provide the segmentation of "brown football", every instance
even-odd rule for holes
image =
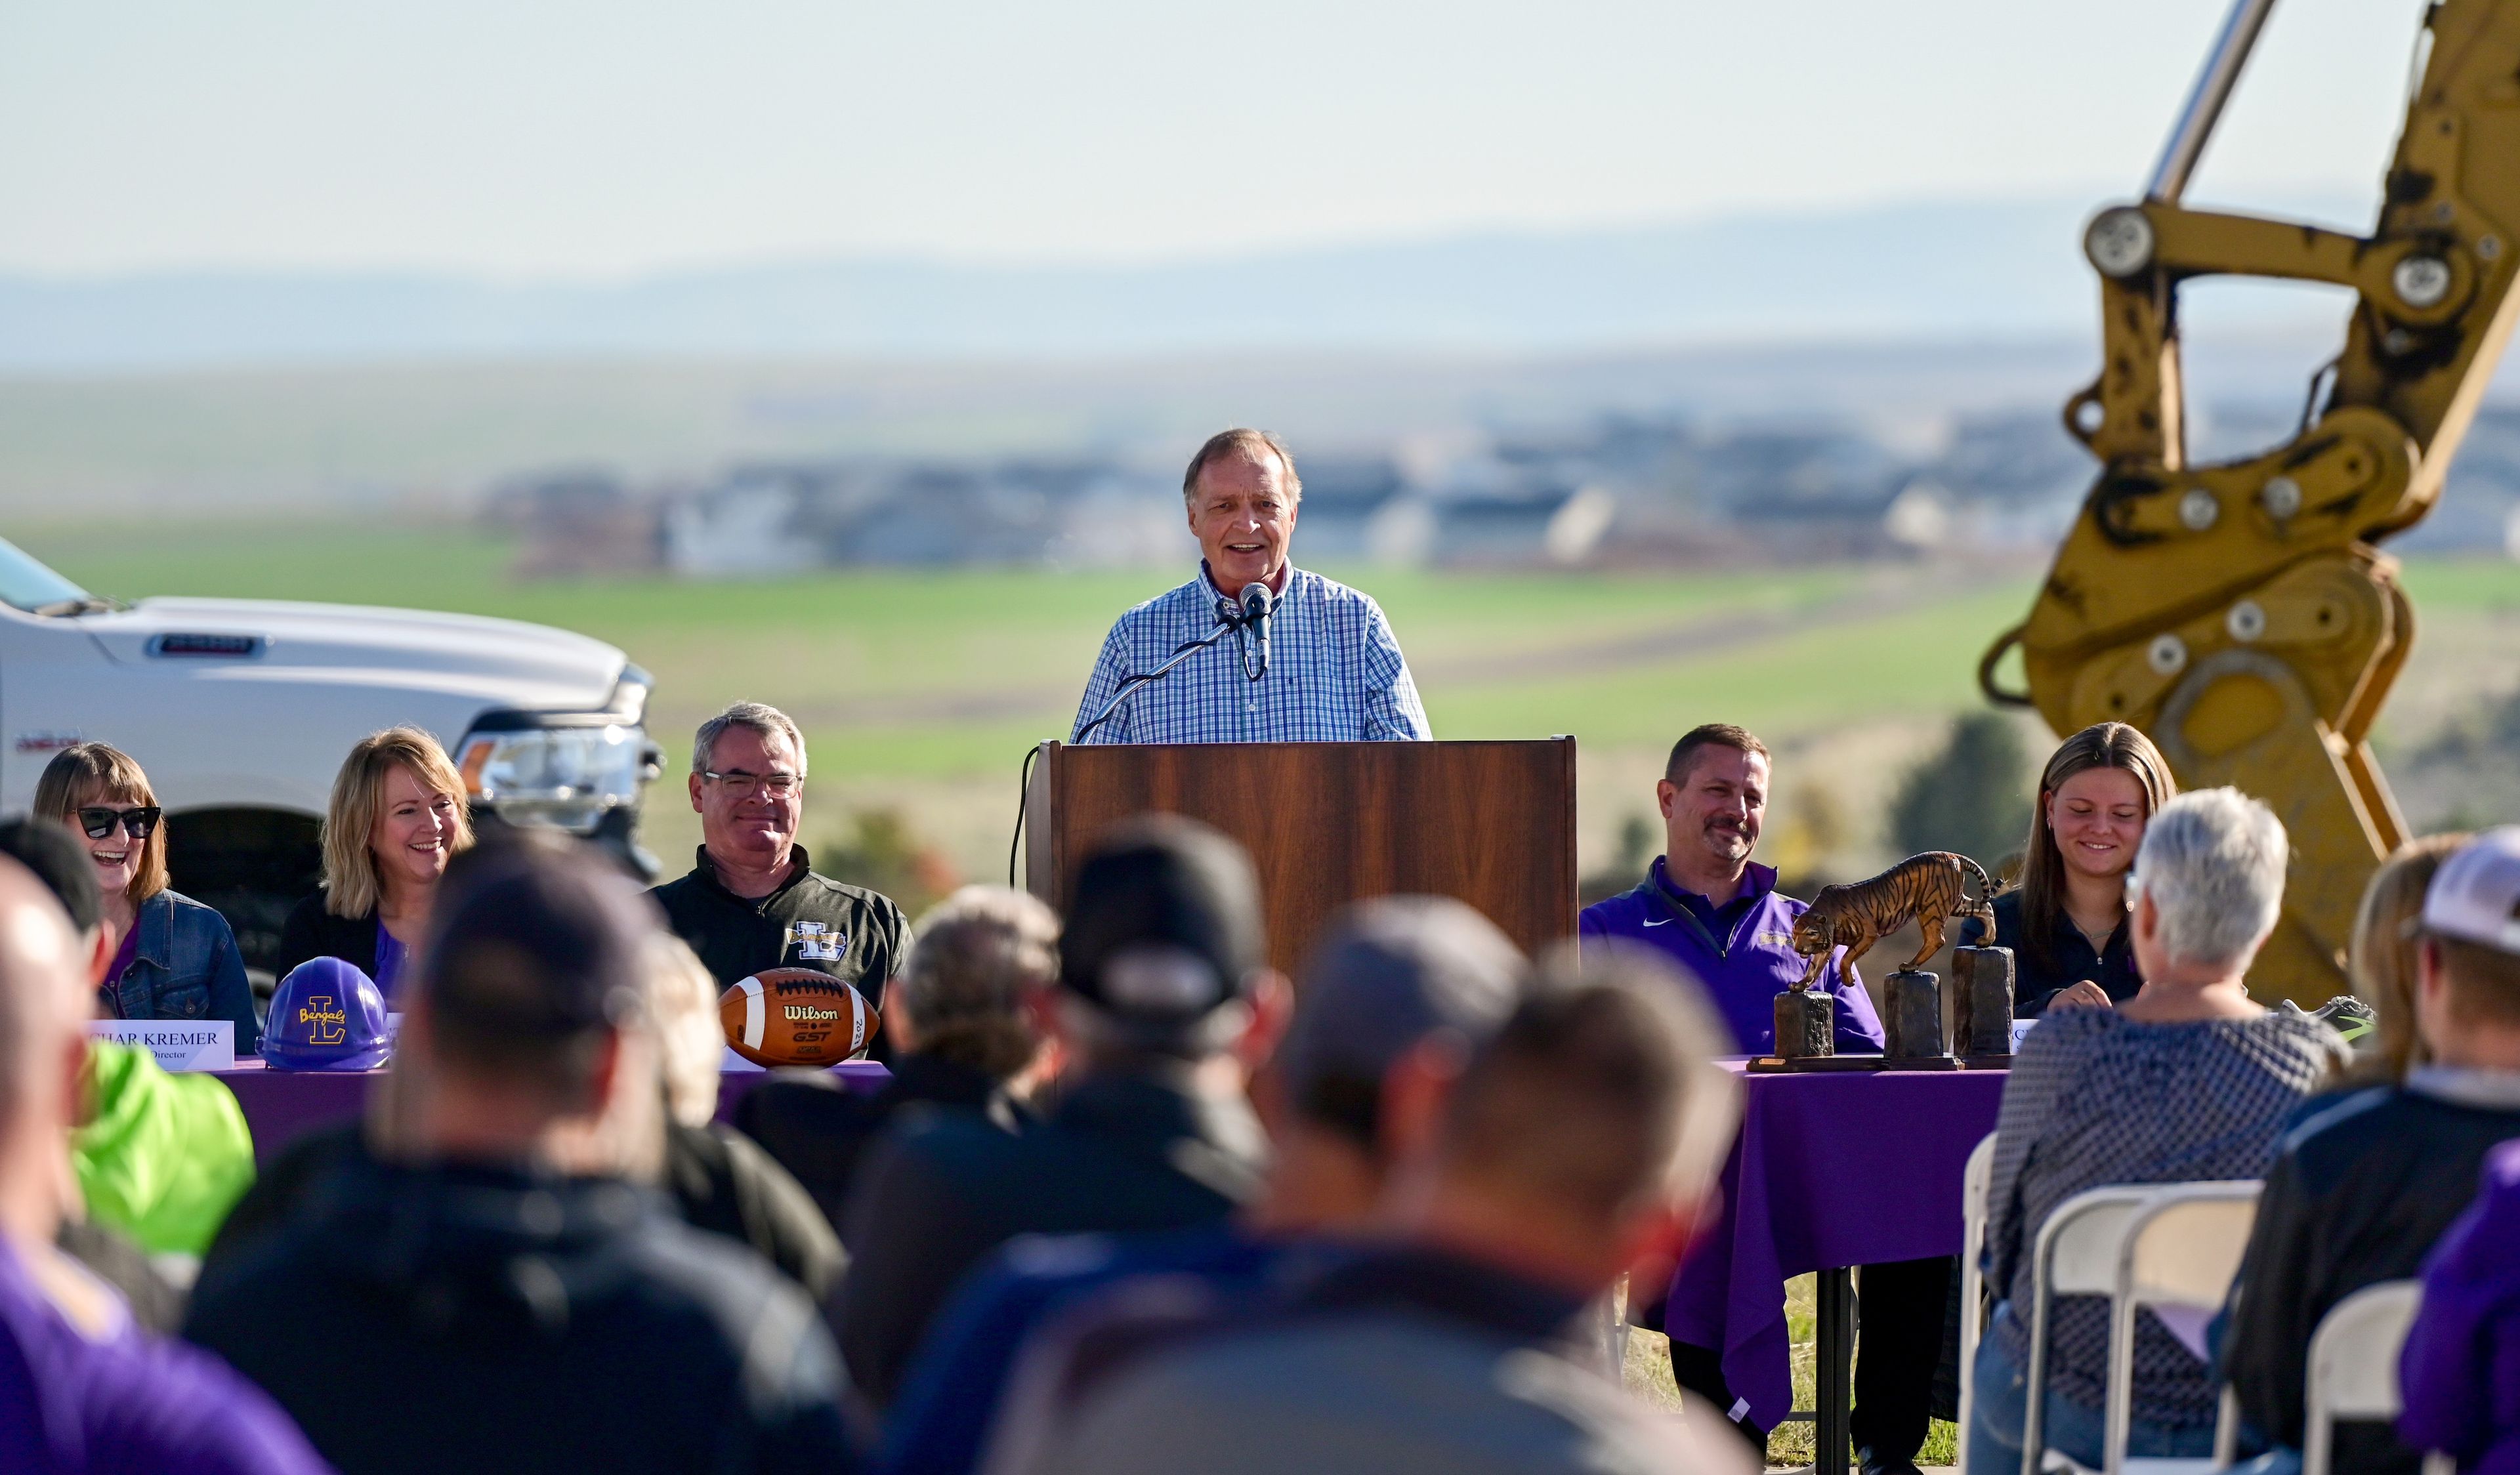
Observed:
[[[719,1005],[722,1029],[730,1046],[746,1059],[765,1066],[828,1066],[860,1056],[874,1040],[879,1011],[853,986],[822,971],[798,967],[768,969],[738,981],[723,992]]]

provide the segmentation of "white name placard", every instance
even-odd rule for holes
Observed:
[[[169,1072],[228,1070],[236,1067],[234,1021],[224,1020],[180,1021],[176,1020],[92,1020],[87,1027],[91,1036],[147,1048],[161,1068]]]

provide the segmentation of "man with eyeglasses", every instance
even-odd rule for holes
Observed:
[[[689,790],[693,807],[701,817],[703,837],[693,872],[652,891],[675,933],[688,943],[722,987],[768,968],[791,965],[816,969],[854,984],[875,1005],[897,970],[911,939],[903,912],[889,897],[814,873],[806,849],[796,844],[807,763],[802,734],[786,714],[763,703],[739,701],[701,725],[695,738]]]

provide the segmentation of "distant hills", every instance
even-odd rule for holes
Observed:
[[[1130,266],[970,264],[937,260],[843,259],[675,273],[608,286],[500,283],[450,276],[199,273],[86,279],[0,278],[0,372],[46,375],[353,362],[694,356],[1029,361],[1175,356],[1226,349],[1524,355],[1694,345],[2089,337],[2094,297],[2078,234],[2095,200],[1903,204],[1829,213],[1757,215],[1680,225],[1547,234],[1487,234]],[[2255,300],[2230,308],[2233,321],[2292,326],[2304,315]]]

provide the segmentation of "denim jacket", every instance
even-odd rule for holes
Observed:
[[[218,912],[167,888],[142,902],[136,913],[134,955],[118,980],[104,988],[121,1017],[137,1020],[175,1019],[227,1019],[236,1023],[235,1050],[241,1059],[254,1050],[259,1035],[241,952],[226,920]]]

